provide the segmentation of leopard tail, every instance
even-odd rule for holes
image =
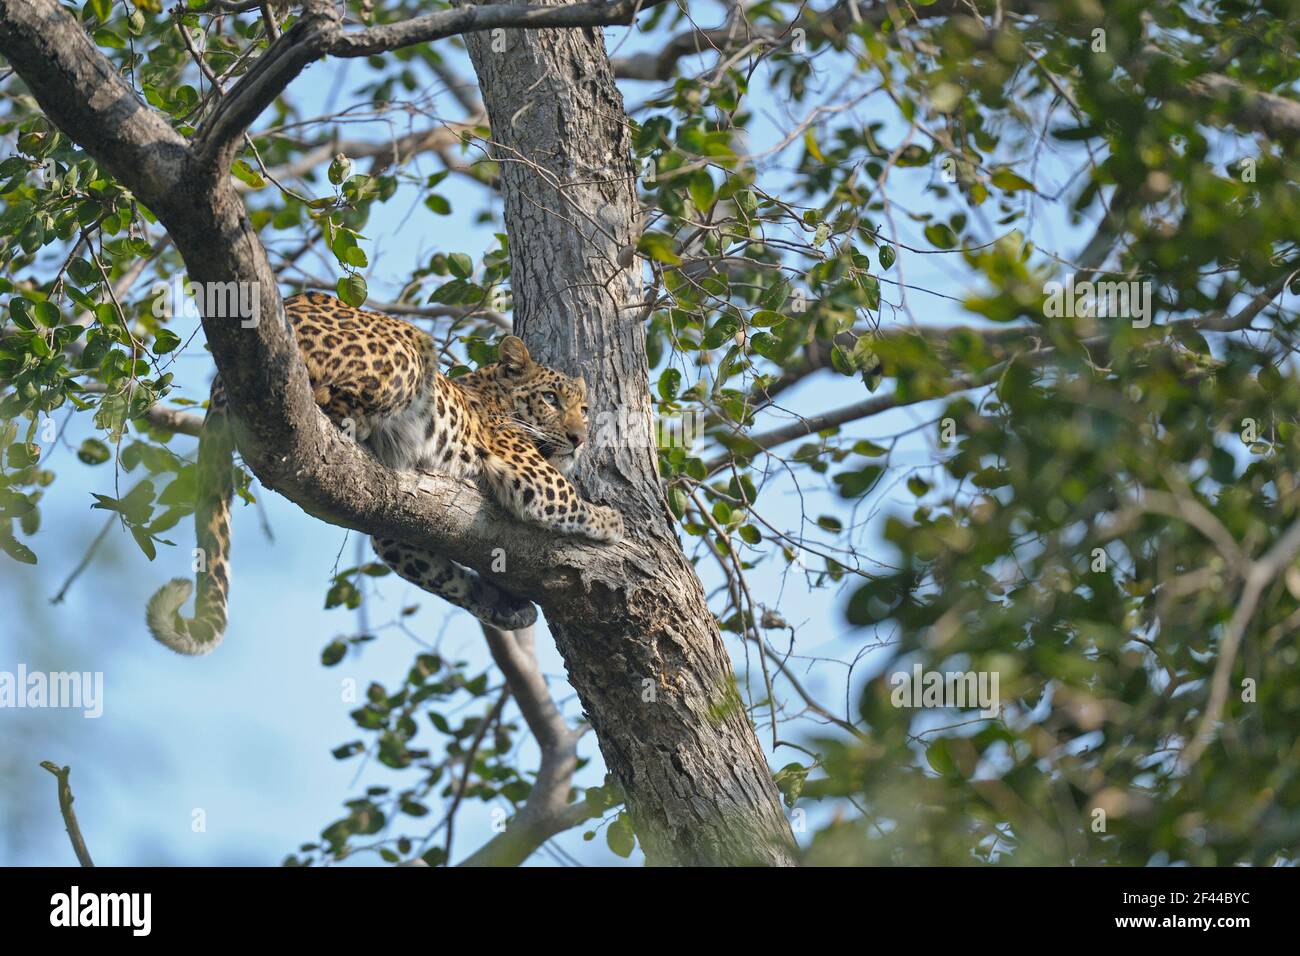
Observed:
[[[173,650],[189,656],[205,656],[219,645],[226,629],[230,573],[230,526],[231,504],[234,491],[233,468],[234,438],[223,389],[219,377],[214,383],[200,438],[198,461],[198,490],[194,516],[197,542],[196,569],[197,594],[194,618],[183,617],[180,610],[195,589],[188,578],[176,578],[161,587],[149,601],[146,615],[149,628],[155,638]]]

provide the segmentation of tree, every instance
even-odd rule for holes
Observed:
[[[622,786],[633,824],[652,861],[691,863],[786,862],[788,831],[769,772],[744,711],[735,706],[729,664],[701,590],[672,534],[650,447],[643,330],[618,322],[638,288],[604,230],[575,231],[565,218],[512,222],[519,330],[534,342],[558,342],[557,348],[538,349],[541,358],[587,368],[598,389],[597,411],[624,409],[623,448],[605,442],[595,461],[619,483],[620,508],[643,530],[634,544],[599,554],[525,534],[497,517],[495,532],[488,527],[482,500],[446,479],[416,492],[417,476],[389,474],[325,424],[317,411],[288,331],[274,274],[229,174],[249,126],[307,64],[325,54],[366,55],[460,32],[505,26],[618,22],[632,16],[631,3],[558,8],[463,8],[356,35],[344,32],[333,3],[314,2],[220,101],[189,141],[143,103],[71,15],[52,3],[4,7],[2,51],[29,84],[46,116],[92,155],[166,227],[194,281],[213,289],[234,281],[255,290],[262,320],[251,329],[231,316],[204,314],[204,328],[241,427],[238,448],[258,479],[321,517],[363,530],[434,543],[438,550],[488,573],[494,548],[513,554],[510,591],[542,600],[614,774]],[[587,95],[616,110],[620,101],[595,36],[572,33],[563,64],[554,39],[524,34],[536,74],[565,69],[572,78],[556,92],[577,87],[575,69],[595,73],[578,96],[554,104],[561,126],[516,136],[508,117],[500,136],[527,161],[584,126],[596,157],[618,157],[628,166],[625,125],[618,115],[584,113]],[[571,170],[530,169],[501,183],[510,203],[573,199],[544,180]],[[519,71],[494,74],[499,91],[485,78],[489,118],[517,103]],[[627,176],[622,206],[607,221],[632,242],[635,198]],[[559,301],[545,307],[540,296],[551,282],[589,322],[578,337]],[[601,293],[589,292],[591,260],[601,254],[615,272],[599,277]],[[663,703],[642,708],[642,682],[653,680]],[[594,197],[573,207],[592,219],[603,213]],[[533,845],[551,834],[526,832],[511,841]],[[524,304],[533,283],[540,294],[534,312]],[[681,790],[709,794],[709,800],[687,803]],[[144,385],[144,396],[166,387],[159,379]],[[622,653],[609,656],[602,645],[612,640]],[[136,524],[145,539],[160,528]],[[591,615],[595,594],[604,613]]]
[[[624,854],[636,838],[651,863],[792,863],[797,856],[781,805],[824,815],[803,856],[816,862],[1282,862],[1295,856],[1294,726],[1300,690],[1288,641],[1300,603],[1296,469],[1300,384],[1291,355],[1297,270],[1297,5],[968,2],[726,5],[716,28],[673,4],[461,5],[413,17],[420,4],[347,4],[364,25],[345,25],[334,2],[193,4],[186,11],[0,0],[0,50],[24,86],[5,119],[18,153],[0,165],[11,328],[0,346],[5,458],[0,547],[22,562],[39,519],[41,423],[65,404],[86,410],[104,431],[80,456],[148,474],[134,492],[102,498],[148,554],[182,516],[193,467],[164,452],[196,419],[163,403],[173,383],[157,362],[183,344],[136,286],[144,274],[256,289],[256,324],[205,310],[202,327],[238,418],[241,458],[260,483],[335,525],[428,543],[542,606],[602,752],[610,782],[572,801],[578,737],[545,688],[528,633],[485,633],[505,683],[499,696],[433,654],[418,658],[398,692],[375,685],[356,717],[386,764],[421,777],[391,802],[411,814],[447,774],[447,843],[426,860],[448,860],[456,807],[471,796],[510,802],[511,826],[467,861],[517,863],[554,834],[610,812],[609,845]],[[280,290],[307,249],[327,249],[337,274],[319,281],[354,303],[368,300],[365,222],[398,191],[405,158],[433,153],[445,168],[415,185],[432,215],[448,212],[442,179],[469,178],[500,198],[502,244],[480,262],[450,248],[411,275],[391,309],[448,326],[451,365],[490,361],[492,335],[511,326],[543,360],[584,374],[596,386],[594,453],[579,478],[585,494],[618,507],[636,532],[614,549],[559,543],[509,522],[468,485],[385,471],[317,413],[281,315]],[[401,91],[445,85],[466,115],[383,142],[346,142],[295,108],[291,84],[311,63],[365,57],[371,105],[386,115]],[[829,690],[775,596],[752,583],[796,577],[825,601],[846,593],[843,690]],[[451,728],[444,760],[409,746],[420,709],[464,691],[486,698],[483,716]],[[393,811],[367,796],[327,829],[308,857],[341,857]],[[543,752],[536,781],[526,785],[499,739],[511,698]],[[607,55],[599,26],[635,22],[658,48]],[[332,582],[330,601],[355,607],[371,568],[360,562]],[[750,717],[800,756],[772,774]],[[451,66],[453,37],[466,45],[482,100]],[[297,235],[296,250],[274,266],[259,233]],[[667,84],[627,112],[617,82]],[[747,653],[743,685],[735,686],[722,633]],[[934,301],[960,322],[930,321]]]

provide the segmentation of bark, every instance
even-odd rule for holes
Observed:
[[[233,316],[203,315],[205,334],[226,386],[242,456],[259,480],[316,516],[342,526],[422,544],[471,567],[544,608],[611,771],[622,784],[635,827],[652,864],[790,864],[794,845],[764,756],[734,688],[730,663],[692,568],[680,549],[657,479],[636,269],[617,267],[619,252],[635,240],[635,199],[623,109],[599,34],[587,29],[510,32],[511,54],[496,60],[471,36],[489,113],[506,161],[502,187],[512,239],[517,326],[542,359],[588,374],[598,418],[584,487],[592,497],[623,509],[632,533],[617,547],[597,547],[555,537],[510,520],[469,483],[388,471],[326,421],[313,402],[269,263],[226,166],[246,124],[315,58],[360,41],[343,38],[332,2],[309,0],[304,17],[277,40],[190,143],[147,106],[87,38],[82,27],[55,0],[0,0],[0,51],[27,84],[50,120],[92,155],[160,218],[197,283],[251,282],[261,319],[250,327]],[[527,23],[628,22],[636,5],[626,1],[559,11],[529,7],[423,23],[419,40],[467,29]],[[492,571],[496,548],[506,548],[508,571]]]
[[[599,31],[593,30],[511,32],[495,52],[490,34],[466,37],[491,125],[494,157],[500,161],[506,227],[510,238],[515,327],[541,361],[584,374],[595,390],[593,443],[578,480],[587,495],[623,511],[635,545],[615,574],[589,573],[565,599],[545,602],[545,613],[611,773],[622,786],[635,830],[651,864],[790,864],[792,838],[769,769],[736,690],[730,661],[694,570],[682,552],[658,476],[641,309],[639,261],[621,266],[638,237],[638,207],[626,114]]]

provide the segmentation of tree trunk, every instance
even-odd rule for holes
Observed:
[[[331,0],[304,0],[304,15],[261,56],[190,140],[182,138],[90,43],[81,24],[55,0],[0,0],[0,52],[23,78],[52,122],[92,154],[159,216],[196,281],[250,283],[259,295],[261,321],[249,325],[205,312],[202,322],[236,419],[241,455],[262,482],[328,522],[426,545],[541,604],[651,864],[791,864],[795,848],[772,777],[734,685],[730,663],[696,577],[680,548],[657,476],[637,267],[618,265],[620,252],[636,242],[637,207],[625,115],[599,32],[571,27],[583,18],[628,23],[637,5],[496,9],[489,13],[437,12],[399,29],[345,31]],[[579,481],[591,498],[619,506],[631,532],[619,546],[594,546],[510,521],[470,484],[446,477],[389,472],[328,422],[316,409],[267,258],[230,179],[228,163],[247,126],[306,66],[325,55],[358,55],[467,31],[467,37],[492,122],[512,249],[516,326],[541,359],[587,375],[596,412],[591,452]],[[496,30],[521,23],[550,23],[562,30]],[[509,568],[498,575],[493,550],[507,547]]]
[[[769,768],[735,686],[731,664],[693,568],[683,554],[660,483],[648,384],[639,260],[629,257],[639,235],[636,187],[627,118],[599,29],[475,33],[466,37],[491,124],[493,157],[500,162],[505,224],[510,240],[515,329],[542,361],[585,375],[593,398],[592,443],[577,480],[587,495],[622,510],[637,548],[616,575],[594,570],[543,609],[609,769],[624,790],[633,826],[651,865],[793,864],[793,841]]]

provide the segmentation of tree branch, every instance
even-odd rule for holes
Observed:
[[[1233,125],[1258,132],[1281,142],[1300,141],[1300,101],[1253,89],[1239,81],[1217,73],[1205,73],[1178,87],[1171,94],[1202,103],[1213,103],[1231,107],[1227,117]],[[1145,46],[1133,65],[1133,73],[1143,80],[1149,67],[1156,62],[1167,63],[1179,69],[1186,69],[1187,63],[1152,45]]]
[[[680,60],[697,54],[714,52],[725,55],[744,45],[780,46],[792,42],[794,28],[803,28],[810,40],[840,35],[858,22],[879,26],[895,17],[906,16],[914,21],[944,18],[960,14],[971,15],[974,8],[972,3],[961,0],[939,0],[929,5],[906,5],[878,0],[842,0],[823,12],[805,10],[797,21],[787,25],[753,24],[737,18],[723,27],[687,30],[671,38],[659,52],[642,52],[612,59],[611,64],[618,79],[645,81],[662,81],[671,78]]]
[[[331,0],[305,0],[301,18],[269,46],[266,51],[228,92],[195,133],[194,150],[201,167],[223,172],[229,167],[239,143],[256,118],[277,99],[306,66],[325,55],[332,36],[342,29],[339,14]]]
[[[980,375],[964,375],[955,377],[944,384],[943,389],[935,394],[908,398],[893,394],[881,395],[818,415],[800,418],[788,424],[757,435],[737,437],[737,449],[715,457],[705,463],[706,470],[711,474],[726,466],[736,457],[749,457],[796,439],[857,420],[875,415],[890,409],[940,398],[958,391],[979,387],[993,382],[1004,368],[1006,363],[999,363]]]
[[[940,398],[952,393],[989,384],[997,378],[1009,362],[1022,357],[1035,366],[1050,364],[1059,354],[1057,348],[1050,347],[1016,352],[979,375],[954,376],[937,394],[914,397],[901,397],[896,394],[881,395],[818,415],[798,419],[788,424],[757,435],[738,437],[735,449],[705,462],[709,474],[725,466],[736,457],[748,457],[801,437],[900,407]],[[1222,333],[1242,331],[1284,290],[1300,271],[1296,270],[1277,278],[1236,313],[1221,311],[1207,315],[1173,321],[1163,327],[1169,334],[1183,328]],[[1033,332],[1033,326],[1017,327],[1012,329],[970,330],[986,337],[986,341],[997,343],[1013,335]],[[1095,357],[1105,354],[1111,342],[1107,334],[1081,340],[1082,347]]]
[[[52,761],[44,761],[39,765],[56,777],[58,782],[58,797],[60,809],[73,849],[81,866],[90,868],[94,866],[78,824],[73,807],[74,799],[69,782],[70,767],[60,767]]]
[[[51,122],[94,155],[120,181],[149,204],[175,242],[195,283],[246,283],[256,294],[259,321],[242,321],[240,316],[203,315],[203,325],[236,421],[238,446],[245,462],[267,488],[280,492],[317,518],[355,530],[392,537],[426,547],[481,572],[500,587],[535,601],[589,602],[592,588],[623,592],[638,568],[653,569],[654,555],[628,540],[617,546],[593,546],[515,522],[471,484],[441,476],[392,472],[328,421],[316,407],[267,257],[230,177],[204,177],[184,141],[146,105],[137,100],[107,59],[89,43],[80,25],[56,0],[0,0],[0,51],[30,86]],[[508,575],[492,572],[492,548],[505,548],[514,556]],[[619,602],[605,602],[602,610],[617,616]],[[189,419],[173,419],[174,425],[191,427]]]
[[[400,22],[354,31],[344,31],[340,15],[332,0],[304,0],[302,17],[271,45],[221,101],[195,135],[195,149],[201,167],[222,170],[228,168],[240,140],[254,121],[309,64],[328,55],[344,58],[368,56],[447,37],[502,28],[567,28],[630,24],[639,11],[655,6],[667,0],[617,0],[611,3],[592,2],[550,7],[524,4],[459,7]]]
[[[551,837],[581,823],[595,815],[585,802],[569,803],[573,775],[577,766],[577,744],[583,732],[569,728],[550,695],[535,655],[532,627],[508,633],[485,625],[483,629],[493,660],[502,672],[520,710],[541,751],[541,758],[536,781],[525,804],[507,828],[462,862],[462,866],[513,866],[521,863]]]
[[[660,5],[668,0],[614,0],[614,2],[592,2],[555,6],[520,4],[458,7],[402,22],[367,28],[361,31],[338,33],[332,37],[328,51],[332,56],[345,57],[367,56],[451,36],[502,28],[521,28],[525,29],[593,27],[631,24],[638,12]]]
[[[1249,564],[1241,597],[1220,643],[1215,669],[1210,684],[1210,697],[1196,732],[1189,741],[1180,755],[1180,764],[1185,769],[1193,766],[1212,741],[1227,701],[1230,677],[1240,645],[1264,590],[1300,553],[1300,521],[1296,521],[1283,533],[1263,556]]]
[[[111,169],[132,170],[131,191],[152,209],[180,182],[189,157],[188,144],[161,115],[145,104],[112,63],[99,52],[75,18],[52,0],[0,0],[0,51],[25,82],[42,109],[64,132],[77,131],[71,138]]]

